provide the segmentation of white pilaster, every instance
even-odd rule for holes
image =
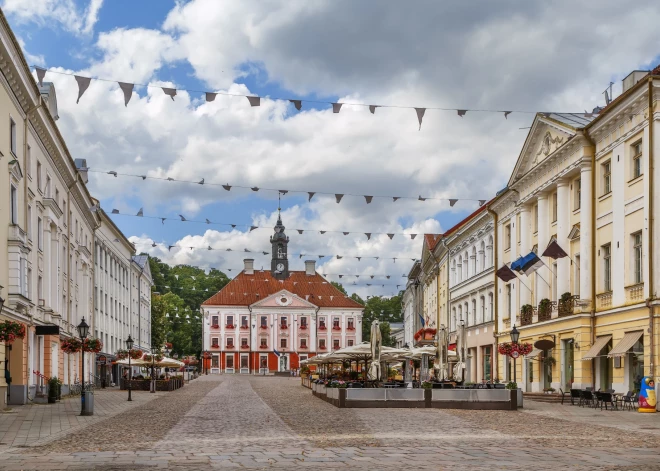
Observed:
[[[549,242],[549,224],[548,201],[548,194],[540,194],[538,197],[538,230],[537,234],[538,242],[538,252],[539,258],[541,253],[545,250]],[[537,296],[537,301],[541,301],[542,299],[549,298],[549,288],[548,284],[551,280],[550,276],[550,272],[546,266],[544,266],[538,269],[537,273],[540,278],[536,286]]]
[[[564,180],[560,180],[557,184],[557,239],[559,246],[568,253],[570,252],[570,244],[568,239],[570,220],[570,203],[568,182]],[[557,293],[559,297],[564,293],[570,291],[570,260],[567,256],[557,261]]]
[[[584,164],[581,169],[580,230],[580,296],[582,300],[587,300],[591,301],[591,291],[593,263],[592,256],[592,223],[593,211],[591,186],[592,170],[589,164]]]
[[[520,209],[520,248],[519,255],[522,256],[527,255],[531,249],[531,228],[530,223],[531,219],[529,206],[523,205]],[[532,303],[531,302],[531,293],[528,288],[522,285],[523,282],[527,286],[531,287],[531,283],[528,281],[517,282],[519,291],[520,301],[520,306]]]

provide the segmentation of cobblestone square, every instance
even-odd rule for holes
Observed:
[[[53,406],[40,405],[24,406],[0,416],[0,432],[4,432],[0,460],[0,470],[56,469],[126,470],[131,469],[288,469],[292,468],[387,469],[472,469],[477,470],[520,469],[553,470],[559,467],[582,470],[619,470],[658,469],[657,454],[660,449],[660,416],[624,411],[604,411],[528,401],[520,412],[416,409],[338,409],[316,398],[294,378],[236,376],[204,376],[175,392],[152,394],[142,392],[134,394],[134,403],[128,403],[122,391],[97,392],[97,416],[85,418],[77,417],[77,399],[69,399]]]

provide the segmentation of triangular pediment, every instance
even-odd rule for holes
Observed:
[[[568,235],[568,239],[571,240],[575,240],[580,238],[580,223],[576,223],[572,228]]]
[[[252,308],[316,308],[317,306],[302,298],[286,290],[282,290],[265,298],[251,305]]]
[[[19,163],[18,160],[14,159],[15,160],[11,160],[8,164],[8,167],[10,174],[12,178],[15,182],[19,182],[23,177],[23,174]]]
[[[575,128],[552,118],[539,113],[535,118],[522,149],[509,181],[509,186],[513,185],[513,183],[546,159],[553,155],[556,150],[562,146],[576,134]]]

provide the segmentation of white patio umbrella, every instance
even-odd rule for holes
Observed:
[[[436,355],[436,360],[434,364],[434,368],[436,371],[436,378],[440,381],[444,381],[448,379],[448,359],[449,353],[448,349],[447,334],[445,327],[441,324],[438,334],[438,343]]]
[[[380,364],[381,358],[382,336],[378,320],[373,320],[371,327],[371,335],[370,339],[371,343],[371,365],[369,373],[370,380],[381,381],[381,366]]]
[[[467,341],[465,333],[465,325],[463,321],[461,321],[457,329],[456,351],[457,357],[457,362],[454,367],[453,375],[455,381],[463,381],[463,374],[466,367],[465,362],[467,358]]]

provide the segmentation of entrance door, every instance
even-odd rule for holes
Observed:
[[[260,355],[259,364],[259,373],[264,375],[268,373],[268,359],[267,355]]]
[[[284,355],[281,355],[279,361],[280,359],[280,370],[281,372],[288,371],[288,357]]]
[[[574,339],[563,340],[563,347],[564,357],[563,361],[562,382],[565,391],[571,390],[574,380]]]
[[[241,354],[240,361],[240,373],[243,374],[249,374],[249,355],[247,354]]]
[[[543,358],[540,368],[542,376],[541,380],[544,389],[553,387],[551,386],[553,379],[552,372],[554,361],[553,357],[552,350],[545,350],[542,352]]]
[[[51,342],[51,367],[50,369],[52,377],[59,377],[59,373],[58,369],[59,365],[58,344],[57,342]]]

